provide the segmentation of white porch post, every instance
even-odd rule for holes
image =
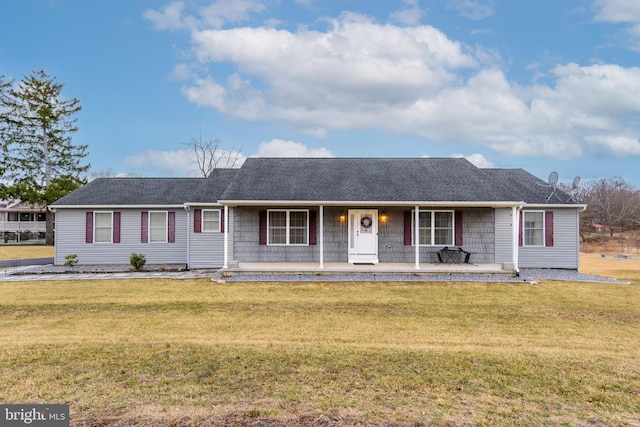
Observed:
[[[417,205],[415,206],[414,227],[414,233],[415,255],[415,267],[416,269],[420,269],[419,260],[419,206]]]
[[[519,247],[520,221],[519,214],[521,210],[521,207],[515,206],[512,209],[512,217],[513,225],[512,246],[513,250],[512,255],[515,273],[519,273],[519,259]]]
[[[188,270],[190,267],[190,260],[191,262],[190,256],[191,258],[190,238],[192,227],[191,229],[190,214],[190,207],[185,202],[184,206],[185,212],[186,210],[187,224],[186,236],[187,244],[187,253],[186,266]]]
[[[324,268],[324,213],[324,209],[323,205],[319,205],[319,230],[320,238],[319,249],[320,253],[319,260],[320,261],[319,266],[320,270]]]
[[[228,268],[228,242],[229,220],[229,211],[228,206],[225,205],[224,208],[224,259],[223,268]]]

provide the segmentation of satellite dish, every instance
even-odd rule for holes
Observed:
[[[576,176],[573,181],[572,185],[572,189],[576,189],[578,187],[578,183],[579,185],[581,179],[580,176]]]
[[[558,180],[558,173],[554,171],[555,172],[551,172],[548,179],[548,183],[550,186],[554,186],[557,184]]]

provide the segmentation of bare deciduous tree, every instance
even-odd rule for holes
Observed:
[[[244,157],[241,153],[241,149],[237,150],[233,149],[229,151],[223,149],[220,140],[213,138],[203,139],[201,135],[198,138],[192,137],[190,141],[184,144],[187,147],[192,150],[196,158],[198,171],[201,173],[203,177],[207,177],[214,169],[223,168],[233,168],[240,167],[244,161]]]
[[[92,170],[89,175],[91,180],[98,178],[118,178],[133,177],[138,176],[132,172],[123,173],[119,173],[114,170],[110,167],[106,169],[96,170]]]
[[[615,231],[636,226],[640,215],[640,193],[622,178],[618,177],[613,177],[595,180],[590,183],[585,193],[585,201],[588,207],[585,213],[590,218],[592,222],[598,222],[609,229],[610,236],[613,236]]]

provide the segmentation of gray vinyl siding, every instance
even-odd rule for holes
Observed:
[[[579,215],[577,209],[554,209],[554,247],[535,247],[519,246],[519,266],[523,268],[554,268],[575,269],[579,269],[579,234],[578,236]]]
[[[503,263],[513,263],[513,231],[512,208],[499,208],[495,210],[495,262],[500,264]]]
[[[141,243],[141,215],[142,209],[116,209],[100,208],[95,211],[114,211],[121,212],[121,226],[120,231],[121,243],[85,243],[86,209],[59,209],[56,213],[56,239],[54,261],[55,265],[63,265],[65,261],[65,256],[71,254],[78,254],[78,265],[125,264],[129,264],[131,253],[141,253],[145,256],[147,264],[187,264],[187,219],[185,210],[180,208],[168,209],[144,209],[148,211],[175,211],[175,243]]]
[[[224,232],[204,232],[196,233],[193,231],[194,211],[195,207],[191,207],[189,214],[189,231],[190,235],[189,240],[190,245],[189,258],[189,268],[221,268],[224,264]],[[229,231],[229,260],[233,260],[233,209],[229,208],[229,218],[225,218],[225,222],[227,222]],[[217,208],[203,207],[202,209],[219,209]],[[221,213],[224,214],[224,208],[220,207]]]

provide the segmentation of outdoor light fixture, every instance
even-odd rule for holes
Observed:
[[[380,214],[380,220],[383,224],[388,222],[389,216],[388,218],[388,214],[384,211]]]
[[[339,222],[341,223],[345,223],[347,219],[347,216],[345,212],[341,212],[339,215]]]

